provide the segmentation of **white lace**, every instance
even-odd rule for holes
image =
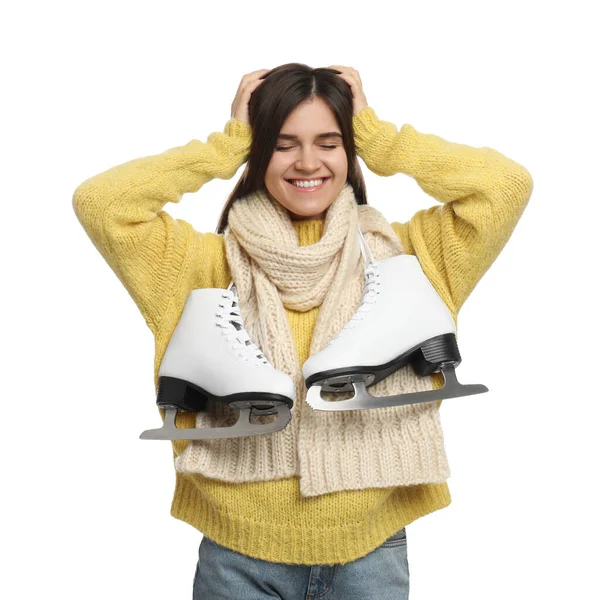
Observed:
[[[233,350],[238,350],[237,355],[239,359],[246,361],[258,361],[257,364],[268,365],[270,364],[263,354],[259,347],[251,341],[247,332],[244,327],[243,319],[240,312],[237,296],[232,285],[222,293],[222,301],[218,303],[222,310],[216,312],[217,324],[223,329],[222,333],[225,337],[227,343],[231,343]],[[239,324],[242,327],[238,330],[233,323]]]
[[[370,311],[372,307],[376,302],[376,298],[380,292],[378,288],[380,285],[380,274],[377,263],[373,262],[366,266],[364,271],[366,280],[365,287],[360,306],[345,326],[344,329],[352,329],[357,321],[363,320],[363,313]]]
[[[364,269],[365,279],[365,287],[360,305],[349,321],[345,325],[337,336],[330,341],[327,345],[331,345],[337,340],[342,337],[344,331],[349,330],[354,328],[357,321],[363,320],[365,313],[370,311],[376,302],[376,298],[380,292],[379,288],[380,284],[380,272],[378,269],[378,265],[373,256],[360,229],[358,228],[360,239],[360,246],[363,258],[366,265]]]

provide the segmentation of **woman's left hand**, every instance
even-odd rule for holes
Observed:
[[[337,65],[333,65],[326,68],[340,71],[339,76],[350,85],[353,99],[353,114],[356,114],[368,106],[368,104],[362,88],[362,83],[358,71],[353,68]]]

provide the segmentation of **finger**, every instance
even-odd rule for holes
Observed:
[[[248,82],[244,88],[244,93],[247,92],[251,93],[254,90],[261,84],[265,81],[263,79],[259,79],[254,81]]]
[[[237,92],[233,101],[232,106],[233,107],[243,100],[247,102],[247,96],[251,94],[262,82],[263,84],[264,79],[244,80],[244,78],[252,74],[248,74],[243,77],[241,82],[238,87]],[[265,69],[261,71],[269,71]]]
[[[359,74],[359,72],[355,69],[351,67],[346,67],[339,65],[332,65],[327,68],[331,68],[342,71],[344,74],[349,75],[354,75],[358,81],[361,81]]]
[[[270,71],[269,69],[261,69],[256,71],[245,74],[242,76],[241,83],[243,83],[247,81],[251,81],[257,78]]]
[[[242,91],[240,99],[243,105],[248,102],[251,96],[258,86],[263,83],[264,80],[257,80],[255,81],[249,82],[244,86]]]
[[[245,78],[253,78],[258,75],[262,74],[269,71],[269,69],[260,69],[255,71],[247,73],[242,77]]]
[[[346,73],[342,73],[338,75],[338,76],[345,80],[348,83],[353,86],[358,85],[358,81],[354,75],[352,74]]]
[[[246,95],[256,89],[260,84],[264,82],[264,79],[257,79],[253,80],[249,80],[243,83],[240,87],[242,95]]]

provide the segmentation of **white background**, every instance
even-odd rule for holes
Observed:
[[[533,196],[509,243],[459,312],[460,381],[487,384],[489,394],[445,401],[441,413],[451,471],[452,504],[407,526],[412,600],[452,599],[469,600],[597,598],[597,408],[597,232],[598,95],[595,87],[598,45],[589,2],[367,2],[149,3],[105,0],[101,2],[29,2],[2,9],[2,247],[2,395],[3,415],[0,597],[6,598],[103,598],[189,599],[201,533],[169,515],[175,478],[170,442],[139,441],[140,431],[159,425],[153,387],[153,338],[132,300],[85,234],[71,207],[72,192],[82,181],[113,166],[223,131],[242,74],[293,61],[316,67],[339,63],[359,70],[368,102],[382,119],[464,144],[492,147],[525,166],[534,178]],[[404,174],[382,179],[362,164],[371,203],[391,220],[408,220],[416,211],[436,203]],[[167,210],[203,231],[214,231],[224,201],[243,169],[229,181],[215,180]]]

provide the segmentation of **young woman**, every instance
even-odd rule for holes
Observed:
[[[315,411],[305,402],[306,388],[300,366],[339,333],[363,300],[364,272],[358,229],[376,260],[412,253],[456,320],[459,309],[509,239],[532,193],[532,178],[525,168],[494,150],[453,143],[405,124],[398,130],[392,123],[380,120],[367,102],[357,70],[347,67],[312,68],[294,63],[248,73],[242,78],[223,132],[120,165],[83,182],[74,193],[73,206],[86,232],[132,296],[156,340],[155,385],[161,361],[190,291],[199,288],[225,288],[234,280],[247,332],[271,363],[294,379],[296,398],[290,423],[279,432],[240,438],[172,442],[177,480],[170,514],[203,532],[194,582],[194,598],[374,599],[408,598],[409,582],[405,525],[449,505],[448,468],[439,416],[440,401],[371,410]],[[368,203],[357,155],[377,175],[408,174],[439,204],[416,213],[407,223],[389,222]],[[200,233],[184,220],[172,218],[163,208],[215,178],[230,179],[247,159],[246,169],[226,203],[216,233]],[[442,387],[440,374],[419,378],[409,364],[370,388],[373,396]],[[222,426],[224,417],[214,408],[205,414],[179,413],[177,427]]]

